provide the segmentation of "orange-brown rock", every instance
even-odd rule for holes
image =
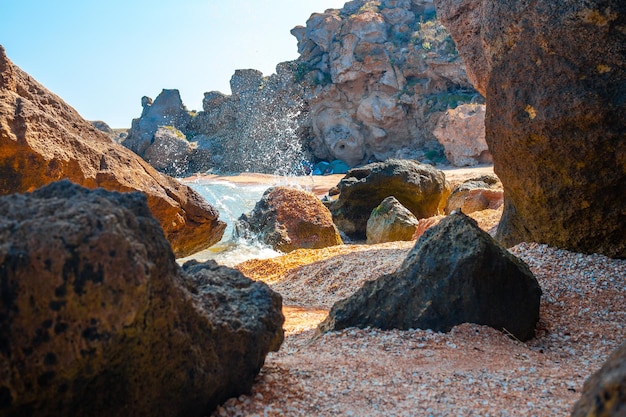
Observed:
[[[578,252],[597,253],[620,258],[626,258],[626,95],[626,3],[620,0],[501,1],[487,0],[435,0],[439,15],[455,40],[479,91],[484,91],[487,99],[486,139],[494,161],[494,170],[502,182],[505,192],[504,211],[496,237],[506,245],[511,246],[523,241],[534,241]]]
[[[177,256],[184,256],[208,247],[219,241],[226,225],[218,219],[218,212],[188,187],[169,177],[162,175],[131,151],[115,143],[85,120],[72,108],[16,66],[6,56],[4,50],[0,45],[0,194],[31,191],[51,182],[65,178],[88,188],[102,187],[110,190],[145,192],[152,214],[157,218]]]
[[[314,249],[343,244],[342,240],[334,223],[330,212],[317,196],[312,193],[284,186],[271,187],[266,191],[251,213],[241,215],[235,227],[238,236],[255,236],[265,243],[282,252],[288,252],[301,248]]]
[[[489,209],[494,210],[500,207],[503,203],[503,195],[502,184],[496,176],[490,175],[486,175],[481,177],[471,179],[466,181],[454,188],[452,192],[448,197],[444,213],[449,214],[455,210],[460,209],[466,214]]]

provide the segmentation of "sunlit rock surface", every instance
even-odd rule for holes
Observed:
[[[202,264],[192,263],[179,267],[158,223],[152,216],[144,194],[90,190],[65,181],[50,184],[31,193],[0,197],[0,281],[2,292],[0,299],[0,414],[4,416],[206,416],[220,402],[249,390],[269,351],[278,349],[283,339],[281,297],[262,283],[249,280],[236,271],[212,263]]]
[[[287,252],[302,248],[311,249],[317,249],[342,244],[342,240],[334,223],[330,212],[317,196],[310,192],[282,186],[278,186],[268,189],[250,213],[245,213],[239,218],[235,227],[237,237],[243,237],[256,238],[278,251]]]
[[[177,109],[160,124],[169,123],[185,134],[188,140],[204,151],[202,166],[192,162],[192,169],[213,169],[224,172],[255,172],[289,174],[306,172],[302,161],[342,160],[351,167],[392,158],[408,158],[422,161],[445,162],[444,149],[432,133],[440,117],[446,110],[468,102],[483,102],[483,97],[472,87],[450,36],[436,19],[434,6],[430,0],[375,1],[355,0],[345,4],[344,9],[330,9],[322,13],[313,13],[304,26],[297,26],[291,32],[297,39],[300,56],[297,60],[278,64],[274,75],[265,76],[255,69],[239,69],[231,78],[231,95],[213,91],[205,93],[202,112],[187,112],[178,100],[168,100]],[[140,145],[154,138],[154,116],[159,98],[152,105],[146,97],[143,115],[133,122],[133,130],[127,140],[128,146],[143,155]]]
[[[338,199],[332,202],[329,207],[335,223],[340,230],[355,239],[365,240],[368,220],[372,212],[386,197],[393,196],[418,219],[430,217],[441,212],[450,191],[443,172],[431,166],[408,160],[390,160],[386,162],[373,163],[357,168],[352,168],[339,183],[338,187],[340,192]]]
[[[487,96],[486,139],[494,160],[494,170],[504,186],[505,205],[497,236],[507,247],[525,241],[540,242],[578,252],[597,253],[620,258],[626,257],[626,100],[626,3],[620,0],[592,0],[583,2],[575,0],[549,1],[435,0],[442,20],[451,31],[478,90]]]
[[[225,224],[219,220],[217,211],[209,205],[193,190],[171,178],[161,174],[134,153],[116,143],[84,119],[72,108],[12,63],[5,55],[4,50],[0,45],[0,194],[30,191],[54,181],[65,178],[89,188],[101,187],[112,190],[125,191],[141,191],[146,193],[152,214],[158,219],[175,253],[180,257],[208,247],[221,240]]]

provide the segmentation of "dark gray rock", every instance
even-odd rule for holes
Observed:
[[[121,193],[86,189],[66,181],[53,183],[30,194],[15,194],[0,198],[0,378],[0,416],[204,416],[226,399],[248,391],[269,350],[277,350],[283,339],[281,297],[264,284],[246,279],[239,272],[210,263],[185,265],[184,271],[177,264],[170,246],[141,193]]]
[[[572,413],[572,417],[622,417],[626,416],[626,343],[622,343],[610,356],[602,367],[585,381],[581,397],[575,405]]]
[[[154,141],[154,136],[160,126],[170,126],[184,132],[187,130],[187,126],[191,119],[191,116],[182,102],[179,91],[175,89],[163,89],[154,101],[148,97],[142,97],[142,104],[143,108],[141,117],[133,120],[132,125],[127,138],[122,143],[123,145],[137,154],[143,157],[146,150]]]
[[[541,289],[526,264],[511,254],[477,226],[476,222],[462,213],[455,213],[424,233],[396,272],[368,282],[352,296],[335,304],[326,320],[319,325],[321,331],[338,330],[349,327],[376,327],[384,329],[400,329],[419,328],[437,331],[449,331],[453,326],[467,322],[490,326],[508,333],[521,340],[532,339],[539,316]]]
[[[350,170],[338,185],[340,193],[338,199],[331,204],[329,208],[333,216],[333,220],[340,230],[355,239],[365,239],[368,220],[373,210],[387,197],[393,196],[418,219],[425,218],[438,214],[441,205],[449,193],[444,173],[431,166],[408,160],[389,160],[385,162],[373,163]]]

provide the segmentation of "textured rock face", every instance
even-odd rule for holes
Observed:
[[[478,227],[473,220],[462,214],[452,214],[424,234],[418,241],[401,266],[396,272],[366,283],[352,296],[335,304],[326,320],[320,324],[320,331],[338,330],[349,327],[365,327],[370,326],[385,329],[397,328],[402,329],[417,328],[448,331],[454,326],[466,322],[487,325],[509,333],[521,340],[532,339],[539,316],[541,289],[526,264],[512,255]]]
[[[503,183],[506,195],[504,212],[497,236],[507,246],[522,241],[536,241],[580,252],[594,252],[616,257],[626,257],[626,224],[624,211],[626,182],[626,28],[626,3],[617,0],[580,2],[572,0],[527,2],[465,1],[436,0],[441,18],[450,29],[463,55],[466,49],[476,52],[464,56],[468,70],[485,90],[487,98],[486,139],[494,159],[494,170]]]
[[[609,417],[613,416],[620,417],[626,415],[626,342],[614,351],[602,367],[585,381],[581,398],[575,405],[572,413],[572,417]]]
[[[373,210],[367,222],[367,227],[366,232],[368,244],[382,243],[396,241],[407,241],[411,240],[416,230],[418,223],[418,219],[407,209],[399,203],[395,197],[391,196],[384,199],[381,204]]]
[[[100,187],[121,191],[141,191],[146,193],[151,211],[159,221],[176,254],[182,256],[207,248],[221,239],[225,224],[219,220],[217,211],[209,205],[194,191],[171,178],[161,175],[148,164],[129,150],[113,142],[103,133],[95,129],[92,124],[82,119],[77,112],[10,62],[0,46],[0,194],[30,191],[45,184],[64,178],[90,188]]]
[[[492,163],[492,157],[487,145],[485,138],[485,106],[476,104],[465,104],[449,110],[445,114],[441,116],[433,133],[439,142],[445,149],[445,156],[452,165],[457,166],[471,166],[479,164]]]
[[[456,187],[454,189],[448,198],[445,208],[445,213],[449,215],[452,211],[460,209],[466,214],[488,209],[494,210],[502,206],[504,197],[501,183],[497,177],[490,175],[486,175],[481,177],[468,180]]]
[[[438,170],[431,166],[408,160],[390,160],[386,162],[374,163],[350,170],[338,185],[340,192],[338,199],[332,203],[329,208],[333,216],[333,220],[339,229],[351,237],[358,239],[366,239],[367,222],[373,210],[387,197],[393,196],[418,219],[429,217],[438,214],[441,205],[449,193],[443,172]]]
[[[178,90],[172,89],[164,89],[154,101],[148,97],[142,97],[142,105],[143,109],[141,117],[133,120],[131,129],[127,137],[122,144],[142,157],[146,150],[154,141],[154,136],[160,126],[170,126],[182,131],[185,131],[191,118],[182,101]]]
[[[455,48],[448,35],[435,18],[434,7],[431,1],[358,1],[347,2],[343,9],[313,14],[304,27],[296,27],[291,33],[297,38],[300,57],[297,62],[305,80],[313,85],[309,99],[311,131],[313,135],[311,146],[316,157],[328,160],[341,159],[353,166],[375,160],[409,157],[424,160],[441,152],[441,147],[432,133],[441,112],[460,103],[480,99],[467,78]]]
[[[280,186],[268,189],[250,214],[244,214],[239,218],[236,227],[236,233],[241,236],[245,236],[251,233],[265,243],[282,252],[289,252],[301,248],[314,249],[337,245],[343,243],[338,231],[333,222],[330,212],[314,194],[307,192],[287,187]]]
[[[121,415],[146,416],[204,416],[229,396],[238,395],[249,389],[269,350],[278,349],[283,337],[282,328],[281,297],[262,283],[250,281],[237,272],[211,263],[186,265],[184,271],[179,267],[158,223],[152,216],[143,194],[109,192],[102,189],[90,190],[63,180],[29,193],[0,197],[0,287],[0,413],[4,416],[103,416]]]
[[[169,175],[176,176],[182,176],[189,173],[189,165],[193,149],[191,145],[186,139],[183,133],[171,126],[159,126],[154,134],[153,143],[147,147],[142,157],[156,169]]]

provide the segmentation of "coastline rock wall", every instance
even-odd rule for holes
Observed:
[[[232,96],[215,91],[205,93],[202,112],[187,112],[180,99],[165,99],[166,90],[153,102],[144,96],[142,117],[133,120],[133,128],[124,144],[143,157],[144,145],[154,143],[155,121],[162,125],[167,122],[183,133],[192,144],[188,158],[188,169],[180,175],[213,169],[224,172],[241,172],[250,171],[281,174],[300,173],[302,161],[343,160],[351,167],[374,161],[383,161],[390,158],[406,158],[429,162],[445,162],[444,148],[432,133],[445,111],[467,102],[483,103],[483,99],[470,82],[450,36],[437,20],[432,0],[391,0],[375,1],[355,0],[345,4],[344,8],[312,14],[305,26],[297,26],[290,32],[298,39],[298,60],[278,64],[276,74],[266,77],[256,69],[237,70],[231,80]],[[156,104],[162,102],[175,104],[174,110]],[[154,117],[158,109],[164,116]],[[166,157],[178,157],[165,151]]]
[[[162,175],[136,154],[116,143],[84,119],[72,108],[16,66],[6,56],[4,50],[0,45],[0,195],[30,191],[49,183],[65,178],[89,188],[103,187],[110,190],[125,191],[141,191],[146,193],[151,211],[159,221],[175,253],[179,256],[184,256],[208,247],[219,241],[226,225],[218,219],[218,212],[190,188],[169,177]]]
[[[507,247],[523,241],[540,242],[578,252],[603,254],[621,258],[626,257],[626,92],[626,3],[618,0],[580,2],[572,0],[526,2],[522,1],[501,2],[488,0],[436,0],[441,19],[453,35],[477,88],[487,96],[486,139],[494,159],[494,171],[501,180],[505,191],[505,205],[497,236]]]

